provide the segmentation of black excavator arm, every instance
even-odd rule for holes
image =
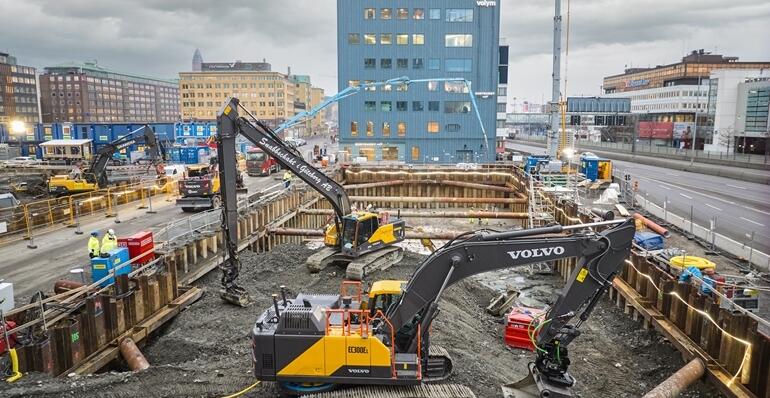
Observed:
[[[266,125],[252,116],[253,121],[239,115],[241,110],[250,115],[246,109],[241,107],[237,98],[229,98],[217,114],[218,135],[217,139],[218,159],[220,174],[220,191],[223,207],[223,231],[225,232],[226,248],[230,259],[221,265],[223,290],[222,297],[229,302],[239,305],[246,305],[251,301],[246,292],[236,284],[240,266],[237,251],[237,211],[236,184],[237,175],[235,141],[239,134],[274,158],[285,168],[292,171],[295,175],[321,194],[330,202],[337,216],[337,228],[339,232],[343,217],[351,212],[350,202],[346,193],[341,185],[307,162]]]
[[[570,227],[557,226],[499,233],[476,232],[457,238],[435,252],[416,270],[406,286],[400,300],[386,311],[396,335],[397,352],[415,353],[418,349],[428,351],[430,325],[438,312],[438,302],[444,290],[456,282],[476,274],[542,262],[574,257],[578,258],[577,265],[555,303],[539,322],[542,326],[536,341],[539,348],[535,369],[548,385],[568,387],[575,382],[567,373],[568,362],[566,346],[578,335],[577,326],[587,319],[597,301],[611,284],[613,278],[621,269],[630,251],[635,230],[633,220],[618,220]],[[609,229],[596,233],[586,227],[619,224]],[[577,228],[582,228],[569,236],[553,235]],[[576,324],[569,324],[574,317],[580,317]],[[418,323],[421,336],[417,338]],[[422,347],[417,347],[417,341],[421,341]]]
[[[102,146],[97,152],[90,165],[88,173],[85,174],[87,181],[98,184],[100,188],[105,188],[108,184],[106,169],[109,162],[115,153],[137,143],[143,143],[148,148],[150,156],[154,163],[161,161],[165,155],[165,151],[158,140],[153,129],[149,125],[145,125],[120,138]]]

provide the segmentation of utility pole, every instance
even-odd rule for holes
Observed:
[[[547,136],[547,141],[548,155],[555,159],[558,153],[560,135],[558,130],[560,123],[559,110],[560,112],[560,83],[561,77],[560,73],[561,61],[561,45],[562,29],[561,0],[555,0],[554,28],[553,47],[552,88],[552,96],[550,104],[550,130]]]

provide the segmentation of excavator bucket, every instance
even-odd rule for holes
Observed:
[[[228,290],[224,289],[220,290],[220,297],[225,301],[231,304],[242,307],[247,307],[253,303],[253,301],[248,293],[244,289],[240,288],[232,288]]]
[[[563,388],[549,383],[547,386],[535,369],[533,364],[529,365],[530,372],[527,377],[517,382],[508,384],[502,386],[502,390],[504,398],[570,398],[574,396],[569,388]]]

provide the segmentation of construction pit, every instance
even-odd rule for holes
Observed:
[[[160,288],[162,299],[144,313],[159,315],[167,308],[178,310],[148,329],[128,308],[137,304],[125,296],[126,306],[107,305],[104,322],[108,337],[104,345],[84,349],[82,355],[64,365],[38,368],[31,349],[23,378],[11,384],[0,384],[3,397],[225,397],[253,386],[240,397],[278,397],[274,383],[256,383],[251,370],[250,334],[259,313],[272,305],[271,294],[279,293],[283,284],[291,297],[299,292],[338,293],[346,270],[333,266],[311,274],[304,262],[321,247],[319,232],[330,216],[329,206],[312,193],[299,188],[241,211],[239,231],[242,267],[239,282],[256,301],[248,309],[226,305],[218,295],[220,275],[215,266],[221,261],[221,235],[216,231],[197,231],[196,235],[161,244],[166,266],[146,275],[132,275],[127,288],[136,298],[153,291],[152,276],[170,286],[169,278],[180,290]],[[519,174],[509,169],[460,170],[454,169],[370,169],[350,169],[341,178],[358,206],[371,205],[408,221],[410,238],[433,239],[436,246],[461,232],[483,228],[503,230],[529,225],[528,192]],[[563,260],[549,268],[527,267],[479,275],[450,286],[440,301],[440,312],[432,326],[432,342],[446,349],[454,361],[453,373],[444,383],[462,384],[470,388],[477,397],[502,397],[501,385],[523,378],[535,356],[531,351],[508,348],[503,341],[505,315],[493,316],[484,311],[492,299],[508,289],[520,291],[519,304],[539,308],[553,304],[573,264]],[[580,397],[641,397],[692,359],[692,354],[683,353],[681,340],[671,344],[672,335],[662,335],[641,310],[637,311],[622,289],[612,289],[608,299],[601,300],[571,347],[571,373],[578,381],[573,390]],[[383,279],[407,280],[428,253],[419,240],[404,241],[405,255],[400,262],[363,278],[368,282]],[[115,353],[114,347],[126,336],[133,336],[151,366],[143,371],[131,371],[125,360]],[[717,384],[699,381],[689,386],[680,396],[693,397],[740,396]],[[577,207],[564,204],[552,213],[557,222],[577,215]],[[51,354],[69,353],[53,338]],[[183,305],[173,304],[193,292],[201,293]],[[751,368],[753,378],[768,369]],[[111,304],[122,300],[114,295],[105,299]],[[112,322],[117,307],[117,315],[128,322]],[[81,332],[84,340],[88,339],[86,326]]]

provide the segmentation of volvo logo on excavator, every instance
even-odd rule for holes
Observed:
[[[525,259],[543,257],[554,255],[560,255],[564,253],[565,249],[561,246],[557,246],[553,247],[540,248],[532,249],[528,249],[513,251],[509,251],[508,254],[515,260],[521,258]]]

